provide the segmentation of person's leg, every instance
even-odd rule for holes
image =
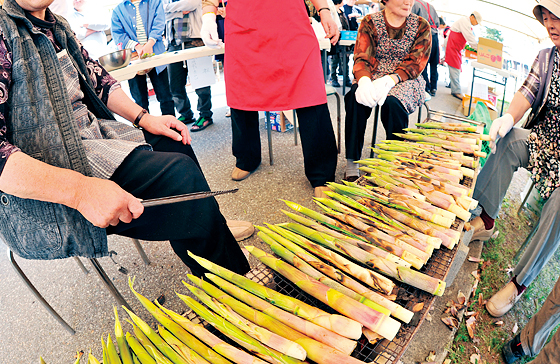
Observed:
[[[128,80],[130,92],[135,102],[147,111],[149,107],[147,86],[146,75],[137,75],[133,78]]]
[[[344,96],[345,112],[345,139],[346,159],[358,160],[361,159],[364,140],[364,136],[368,119],[371,115],[372,109],[357,102],[355,96],[358,85],[354,84],[348,93]]]
[[[194,122],[194,114],[191,108],[191,105],[185,89],[187,80],[187,69],[184,62],[177,62],[168,65],[169,88],[173,99],[174,105],[178,112],[180,120],[187,123]],[[173,51],[180,50],[182,46],[169,46],[169,51]]]
[[[214,197],[146,208],[141,216],[128,224],[121,223],[107,229],[108,234],[117,234],[144,240],[157,241],[169,240],[174,251],[191,270],[193,274],[200,277],[206,270],[187,255],[188,251],[241,274],[248,272],[250,268],[244,255],[227,226],[225,219],[221,214],[217,203]],[[113,175],[111,179],[136,197],[144,199],[155,198],[209,190],[207,183],[194,161],[185,154],[142,150],[135,150],[126,158]]]
[[[449,70],[450,83],[451,91],[452,94],[461,94],[462,92],[461,90],[460,79],[461,70],[456,68],[449,66],[448,66]]]
[[[422,76],[425,81],[425,91],[429,93],[430,91],[430,82],[427,70],[429,66],[430,65],[426,65],[426,66],[422,72]]]
[[[334,182],[338,150],[337,152],[336,140],[327,103],[320,105],[297,109],[296,111],[299,122],[299,129],[304,159],[305,174],[312,186],[313,187],[325,186],[327,182]]]
[[[438,72],[437,68],[439,63],[439,42],[438,35],[436,34],[432,36],[432,48],[430,57],[429,61],[430,73],[430,81],[431,93],[434,94],[437,89],[438,76]]]
[[[245,111],[232,108],[231,111],[232,133],[232,152],[236,159],[236,167],[244,171],[251,172],[255,170],[261,163],[261,146],[259,128],[259,116],[257,111]]]
[[[524,286],[528,286],[537,276],[556,251],[560,242],[560,190],[556,189],[544,205],[541,214],[537,230],[530,243],[515,268],[513,274],[516,278],[517,283]]]
[[[158,74],[155,67],[148,74],[155,92],[156,97],[160,104],[160,108],[162,115],[170,115],[175,116],[175,109],[171,93],[169,87],[169,83],[167,71],[167,68],[164,69]]]
[[[520,339],[524,352],[531,356],[539,355],[532,363],[560,363],[560,331],[556,332],[552,338],[550,343],[546,344],[549,336],[553,329],[560,324],[560,278],[540,309],[530,320],[520,333]]]
[[[504,197],[508,189],[514,173],[518,168],[527,166],[529,159],[529,153],[526,141],[530,131],[525,129],[517,128],[513,128],[504,138],[498,141],[495,154],[490,154],[483,168],[477,178],[473,198],[477,200],[491,218],[495,219],[497,216]]]
[[[333,87],[340,87],[340,85],[338,81],[338,73],[337,71],[341,63],[340,53],[335,53],[332,55],[331,72],[331,79],[332,83],[331,83]]]
[[[207,119],[212,119],[213,114],[212,110],[212,103],[211,99],[212,95],[210,86],[206,86],[195,90],[196,94],[197,94],[198,98],[197,110],[199,111],[199,117],[203,117]]]
[[[400,101],[395,96],[388,96],[385,102],[381,108],[381,121],[386,132],[386,139],[391,140],[400,140],[402,139],[394,135],[394,133],[404,133],[403,129],[408,127],[409,115]]]

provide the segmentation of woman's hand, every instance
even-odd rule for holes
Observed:
[[[186,125],[178,120],[173,116],[169,115],[153,116],[149,114],[145,114],[141,119],[139,123],[140,126],[152,134],[166,136],[174,140],[182,142],[184,144],[191,144],[192,140]]]
[[[321,23],[324,29],[326,34],[325,38],[329,38],[332,45],[335,45],[338,41],[340,34],[340,32],[332,16],[330,11],[324,10],[319,13],[321,19]]]
[[[495,154],[496,148],[496,144],[497,140],[501,137],[505,137],[505,136],[513,127],[514,123],[514,119],[512,115],[508,113],[498,118],[493,121],[490,129],[489,134],[491,140],[490,144],[491,152]]]
[[[84,177],[80,183],[81,187],[77,189],[72,207],[79,211],[84,217],[94,225],[101,228],[105,228],[110,225],[115,226],[120,222],[129,223],[134,219],[138,218],[143,212],[144,208],[139,199],[124,190],[113,181],[90,177]]]

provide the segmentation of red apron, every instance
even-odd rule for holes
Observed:
[[[467,42],[465,38],[461,32],[450,31],[448,39],[446,48],[445,61],[448,65],[454,68],[461,70],[462,60],[462,55],[461,53],[465,46]]]
[[[273,111],[287,110],[323,104],[327,102],[319,47],[317,39],[309,21],[303,0],[264,1],[244,0],[229,0],[227,7],[227,16],[225,22],[225,50],[224,69],[227,101],[229,106],[236,109],[252,111]]]

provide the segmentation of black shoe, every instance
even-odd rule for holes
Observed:
[[[436,96],[436,89],[433,89],[429,92],[432,97]]]
[[[352,81],[348,80],[347,80],[345,84],[346,87],[352,87]]]
[[[341,87],[340,82],[339,84],[338,80],[333,80],[331,84],[333,88],[334,87]]]
[[[525,356],[520,340],[520,334],[517,334],[514,338],[505,344],[502,349],[502,355],[504,360],[506,364],[511,364],[515,362],[524,356]]]
[[[187,125],[195,122],[196,121],[195,119],[191,117],[190,119],[185,118],[187,117],[181,116],[177,119]]]
[[[458,93],[452,93],[451,95],[456,98],[462,101],[463,99],[463,95]]]

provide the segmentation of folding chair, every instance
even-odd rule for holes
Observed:
[[[13,252],[8,248],[7,250],[8,260],[17,274],[23,281],[29,289],[47,310],[71,335],[75,334],[75,330],[55,311],[38,291],[25,274],[15,260]],[[98,275],[101,281],[115,299],[117,300],[118,304],[124,306],[133,311],[131,307],[116,288],[96,258],[89,258],[89,259],[95,271]],[[135,246],[145,264],[148,265],[151,263],[141,245],[137,239],[132,239]],[[78,257],[74,257],[75,261],[85,274],[88,274],[89,272]]]

